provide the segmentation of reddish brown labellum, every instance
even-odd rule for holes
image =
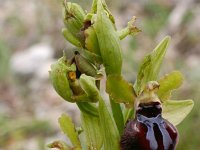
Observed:
[[[135,119],[131,120],[128,121],[125,128],[124,132],[121,138],[120,144],[121,150],[174,150],[177,142],[178,140],[178,133],[176,128],[169,122],[163,118],[161,114],[162,110],[161,104],[158,102],[151,102],[147,103],[140,103],[138,106],[136,110],[136,114]]]

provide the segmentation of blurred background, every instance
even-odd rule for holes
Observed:
[[[63,25],[61,13],[61,1],[57,0],[19,0],[15,1],[11,0],[0,0],[0,150],[47,150],[46,144],[58,139],[65,139],[59,128],[57,120],[61,113],[68,113],[79,126],[80,122],[79,113],[75,104],[71,104],[61,99],[54,91],[49,81],[48,72],[51,64],[58,58],[62,56],[62,50],[66,49],[71,52],[73,48],[63,37],[61,33],[61,29]],[[180,89],[174,92],[173,99],[193,99],[195,102],[195,106],[191,113],[178,127],[180,134],[179,144],[176,150],[200,150],[200,141],[199,137],[200,133],[199,127],[200,127],[200,54],[200,0],[142,0],[138,1],[134,0],[109,0],[108,5],[116,19],[118,29],[123,28],[133,15],[137,17],[137,26],[143,31],[134,37],[128,37],[122,41],[124,64],[123,73],[127,81],[134,82],[139,64],[144,56],[151,51],[162,38],[167,35],[171,36],[172,40],[162,67],[161,76],[173,70],[179,70],[184,74],[185,78],[184,83]],[[85,10],[88,10],[92,0],[71,0],[82,5]]]

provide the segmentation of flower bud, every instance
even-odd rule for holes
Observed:
[[[95,83],[96,79],[94,78],[95,76],[98,80],[100,76],[101,78],[101,74],[99,74],[96,68],[90,63],[89,63],[87,59],[82,56],[78,53],[76,53],[75,57],[69,61],[67,61],[66,56],[64,56],[57,61],[56,63],[51,66],[51,71],[49,71],[50,79],[52,83],[54,88],[59,95],[66,100],[70,102],[97,102],[98,100],[98,90]],[[81,77],[80,77],[82,74],[87,74],[83,76]]]
[[[66,63],[65,59],[62,56],[56,63],[51,65],[51,71],[49,71],[50,79],[54,88],[59,95],[64,99],[68,101],[71,101],[71,97],[73,94],[72,90],[71,90],[69,82],[67,77],[67,73],[70,71],[74,71],[75,70],[75,66],[73,65],[70,66],[70,65]]]
[[[65,26],[66,27],[68,32],[69,32],[67,35],[65,30],[65,34],[63,33],[64,34],[66,39],[71,39],[72,35],[73,37],[73,38],[81,42],[82,40],[80,36],[80,31],[83,26],[84,19],[85,15],[85,13],[81,7],[77,4],[75,3],[67,2],[64,0],[63,3],[63,18]],[[74,44],[73,42],[72,44]],[[72,34],[69,34],[70,33]]]
[[[77,52],[75,52],[75,58],[74,56],[75,60],[75,63],[77,67],[78,71],[82,72],[80,73],[82,74],[86,74],[86,75],[94,77],[98,79],[102,77],[102,74],[97,70],[96,66],[95,66],[91,63],[84,57]]]

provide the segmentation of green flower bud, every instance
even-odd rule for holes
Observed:
[[[73,36],[74,36],[74,39],[80,40],[79,41],[82,41],[81,36],[80,36],[80,32],[82,27],[83,27],[83,22],[84,22],[85,13],[84,10],[77,4],[76,3],[67,2],[64,0],[64,2],[63,2],[63,20],[64,20],[65,27],[67,28],[67,30],[69,32],[68,34],[65,34],[65,37],[67,40]],[[70,35],[69,33],[71,33]],[[74,44],[73,42],[72,44]],[[66,32],[66,31],[65,31]],[[64,34],[64,33],[63,34]],[[69,36],[69,37],[68,37]],[[70,42],[71,42],[71,41]]]
[[[70,102],[97,102],[98,98],[94,96],[97,91],[97,88],[95,84],[93,84],[96,81],[94,77],[88,76],[89,78],[86,80],[92,84],[87,84],[86,84],[83,79],[79,80],[77,77],[77,66],[74,61],[78,62],[78,69],[80,69],[84,73],[98,77],[98,75],[97,71],[93,65],[89,63],[86,59],[79,54],[77,54],[72,60],[68,61],[66,60],[66,56],[64,56],[51,66],[51,71],[49,71],[50,79],[56,92],[64,99]],[[84,68],[85,65],[85,70]],[[91,82],[89,81],[92,80]]]
[[[84,30],[85,44],[85,48],[91,52],[95,53],[96,55],[101,56],[100,51],[99,45],[96,33],[93,26],[89,26],[88,28]]]
[[[70,65],[66,63],[63,57],[59,59],[55,64],[51,65],[51,71],[49,71],[50,79],[54,88],[59,95],[64,99],[68,101],[71,101],[71,97],[73,94],[72,90],[71,90],[69,82],[67,76],[68,71],[73,71],[75,68],[75,66],[73,65],[70,66]]]
[[[96,66],[95,66],[91,63],[84,57],[77,52],[75,52],[75,63],[77,67],[78,71],[79,71],[83,74],[85,74],[89,76],[91,76],[97,78],[97,79],[102,77],[102,74],[97,70]]]

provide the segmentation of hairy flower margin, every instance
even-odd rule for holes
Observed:
[[[49,73],[52,84],[57,93],[65,100],[72,103],[76,103],[81,112],[81,126],[78,128],[74,125],[70,117],[63,113],[59,119],[59,123],[62,130],[69,139],[71,143],[67,143],[63,141],[56,141],[49,144],[48,147],[53,148],[57,148],[61,150],[119,150],[120,148],[120,138],[124,132],[125,127],[128,120],[134,119],[135,106],[139,103],[144,102],[153,101],[152,96],[147,90],[153,88],[156,82],[157,89],[154,93],[162,106],[162,117],[170,122],[174,125],[178,125],[189,113],[192,109],[194,104],[192,100],[170,100],[171,92],[180,87],[183,81],[183,75],[178,71],[173,71],[159,79],[158,76],[163,59],[170,41],[170,37],[165,37],[156,47],[151,53],[145,56],[140,66],[136,80],[133,85],[124,79],[121,73],[122,67],[122,49],[119,41],[130,35],[135,36],[140,30],[134,24],[136,19],[135,15],[127,24],[127,28],[117,30],[114,17],[109,10],[104,0],[94,0],[90,11],[87,14],[78,4],[69,2],[63,0],[63,21],[65,26],[62,30],[65,39],[76,47],[73,58],[68,58],[65,53],[56,63],[52,65]],[[106,105],[105,101],[100,92],[101,80],[103,76],[106,78],[106,91],[109,96],[110,105]]]

